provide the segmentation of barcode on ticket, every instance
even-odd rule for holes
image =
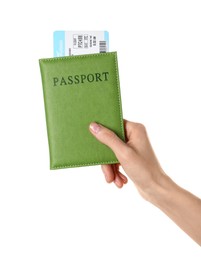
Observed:
[[[100,53],[104,53],[107,52],[107,45],[106,41],[99,41],[99,51]]]
[[[54,57],[68,56],[95,53],[104,53],[109,51],[109,33],[106,31],[55,31],[54,34]]]

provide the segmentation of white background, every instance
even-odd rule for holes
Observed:
[[[200,95],[201,81],[201,1],[188,0],[150,1],[101,1],[25,1],[18,1],[5,1],[0,7],[1,54],[0,59],[1,72],[0,77],[0,246],[0,259],[42,260],[63,259],[79,260],[110,259],[157,259],[200,259],[201,255],[200,247],[194,242],[158,209],[144,201],[138,194],[133,184],[129,182],[121,191],[112,184],[108,186],[105,182],[99,166],[51,171],[49,169],[49,158],[42,88],[38,62],[38,58],[53,57],[53,30],[108,30],[110,34],[110,51],[118,50],[122,98],[124,117],[132,121],[145,123],[154,149],[165,171],[180,185],[201,197],[201,99]]]

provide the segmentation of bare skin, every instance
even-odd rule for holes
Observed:
[[[142,197],[160,209],[169,217],[185,232],[195,241],[201,246],[201,199],[180,187],[167,176],[161,167],[155,155],[149,140],[145,127],[141,124],[130,122],[125,119],[124,124],[126,136],[126,142],[123,142],[115,133],[99,124],[95,123],[90,123],[90,131],[98,140],[112,149],[121,164],[106,165],[102,165],[102,170],[108,183],[114,182],[118,188],[122,188],[127,183],[128,179],[124,174],[120,172],[120,165],[126,174],[134,183]]]

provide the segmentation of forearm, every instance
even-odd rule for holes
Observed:
[[[201,246],[201,200],[192,194],[185,190],[180,187],[171,180],[168,176],[163,176],[160,181],[160,185],[156,184],[150,192],[149,190],[149,194],[147,197],[149,201],[160,209],[169,217],[185,232],[194,240]]]
[[[112,149],[119,161],[122,167],[128,176],[134,183],[143,197],[159,208],[193,239],[201,246],[201,200],[192,194],[181,188],[172,181],[168,176],[164,174],[160,166],[149,141],[145,128],[143,125],[131,122],[125,120],[124,123],[125,131],[127,139],[127,143],[124,143],[115,133],[101,125],[93,122],[90,126],[90,131],[98,140]],[[127,178],[119,171],[119,165],[103,165],[102,168],[107,182],[113,182],[120,188],[127,182]]]

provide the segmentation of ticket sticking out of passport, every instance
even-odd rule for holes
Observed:
[[[54,57],[71,56],[76,55],[89,54],[100,53],[104,53],[109,52],[109,33],[106,31],[55,31],[53,35],[54,47]]]

